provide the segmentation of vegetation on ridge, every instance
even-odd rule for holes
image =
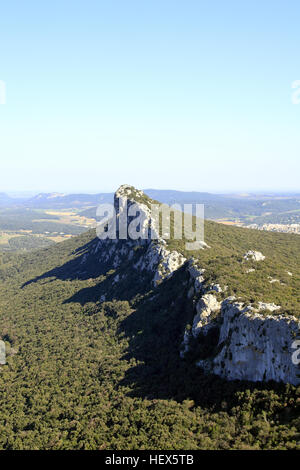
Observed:
[[[98,241],[93,230],[44,250],[16,256],[10,253],[0,253],[0,335],[7,347],[8,361],[0,369],[0,449],[7,449],[294,449],[299,448],[300,428],[299,413],[300,387],[273,383],[227,382],[215,376],[204,376],[191,360],[183,361],[178,357],[185,325],[190,322],[193,314],[191,301],[187,299],[187,273],[183,267],[154,290],[149,277],[140,275],[133,267],[134,260],[144,251],[142,246],[136,251],[132,260],[127,259],[119,268],[100,264],[91,252]],[[299,294],[299,245],[295,236],[256,232],[206,222],[206,241],[212,248],[194,253],[199,258],[209,279],[229,285],[229,289],[247,297],[251,294],[283,305],[286,312],[298,314]],[[255,265],[257,277],[243,273],[252,264],[243,262],[243,254],[250,249],[257,249],[266,255],[266,260]],[[267,283],[267,275],[280,277],[286,286]],[[171,239],[169,246],[184,252],[184,243]],[[292,271],[293,276],[283,277],[284,270]],[[111,282],[118,273],[121,279],[117,284]],[[104,293],[107,297],[104,302],[100,300]]]

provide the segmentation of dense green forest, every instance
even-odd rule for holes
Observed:
[[[300,237],[296,234],[287,234],[268,232],[263,232],[237,227],[230,227],[212,222],[206,220],[205,227],[205,239],[211,248],[197,252],[186,252],[184,243],[180,240],[171,240],[169,247],[181,251],[187,258],[193,256],[200,261],[201,266],[206,269],[205,278],[211,282],[217,282],[229,288],[222,294],[223,298],[233,294],[246,302],[254,305],[259,301],[274,303],[282,307],[277,313],[291,314],[300,317]],[[249,250],[259,251],[266,257],[263,262],[245,261],[244,255]]]
[[[55,243],[45,237],[38,237],[34,236],[27,234],[29,235],[17,236],[13,236],[8,240],[8,244],[1,247],[3,251],[29,251],[37,249],[46,247]]]
[[[215,376],[205,375],[189,358],[179,359],[179,351],[184,327],[191,319],[192,307],[187,298],[187,274],[184,268],[178,270],[174,276],[154,289],[149,279],[132,268],[144,247],[137,248],[131,261],[125,260],[118,269],[99,263],[92,251],[98,241],[93,230],[55,246],[27,254],[0,253],[1,268],[0,335],[7,347],[7,364],[0,368],[0,449],[278,449],[300,448],[299,387],[275,383],[227,382]],[[210,277],[229,285],[233,293],[240,292],[242,296],[280,302],[286,313],[299,314],[299,242],[297,236],[259,232],[223,226],[206,222],[206,240],[212,248],[192,254],[200,258]],[[246,274],[242,255],[247,249],[260,249],[266,256],[265,262],[255,267],[257,276]],[[267,275],[280,277],[281,283],[275,286],[266,282]],[[173,239],[170,246],[184,251],[182,243]],[[121,279],[117,285],[112,281],[116,273]],[[285,276],[285,270],[293,271],[293,276]],[[107,299],[101,301],[103,293]]]

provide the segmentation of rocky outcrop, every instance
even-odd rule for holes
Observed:
[[[205,336],[213,324],[213,320],[215,313],[220,311],[221,305],[213,294],[204,294],[196,304],[196,314],[193,321],[193,328],[192,326],[193,335],[197,336],[201,331]]]
[[[213,328],[218,329],[219,335],[212,354],[208,357],[197,360],[196,364],[207,372],[215,374],[230,380],[266,381],[271,380],[299,385],[298,366],[292,362],[293,349],[292,344],[299,333],[300,323],[296,317],[283,315],[274,315],[281,307],[272,303],[258,302],[258,308],[238,302],[235,297],[229,297],[221,301],[217,297],[217,292],[212,285],[205,285],[204,271],[195,266],[193,259],[189,264],[190,280],[194,295],[200,294],[200,298],[195,303],[195,313],[192,328],[185,331],[180,354],[183,358],[193,345],[192,338],[205,342],[208,332]],[[195,279],[199,279],[198,289],[195,289]],[[189,290],[188,297],[192,298]]]
[[[270,315],[266,316],[253,312],[252,309],[236,302],[224,301],[222,305],[220,335],[215,357],[200,361],[197,364],[216,374],[231,380],[267,381],[272,380],[279,382],[291,383],[295,385],[299,384],[298,369],[292,360],[293,349],[292,344],[299,331],[299,323],[295,317],[275,316]]]
[[[155,286],[163,280],[169,278],[177,269],[183,265],[186,260],[179,252],[168,250],[166,241],[159,235],[159,227],[156,221],[152,218],[151,207],[151,203],[155,202],[150,199],[141,191],[139,191],[132,187],[127,185],[122,185],[115,194],[114,204],[118,220],[122,218],[123,213],[127,210],[127,219],[130,224],[131,218],[131,209],[133,205],[138,209],[140,221],[140,236],[137,242],[142,243],[147,246],[145,254],[139,258],[139,261],[134,265],[135,269],[142,271],[149,271],[154,273],[153,282]]]
[[[258,262],[258,261],[262,261],[266,258],[265,257],[262,253],[257,251],[249,250],[246,254],[245,252],[244,259],[247,261],[252,260]]]
[[[264,310],[266,310],[272,312],[276,311],[281,309],[281,306],[279,306],[273,303],[258,302],[258,307],[259,311]]]
[[[129,232],[130,228],[129,225],[138,213],[139,219],[139,235],[138,240],[148,242],[152,239],[159,238],[159,227],[155,226],[155,222],[151,217],[151,203],[155,203],[142,192],[143,191],[138,190],[131,186],[127,185],[121,185],[114,195],[114,204],[117,220],[117,234],[118,238],[131,239]],[[121,231],[120,226],[123,222],[123,231]]]
[[[151,241],[149,244],[145,254],[139,258],[139,261],[133,266],[137,269],[141,271],[145,271],[146,270],[154,273],[153,280],[154,285],[158,284],[163,280],[169,278],[177,269],[183,265],[186,260],[179,252],[175,251],[169,251],[166,246],[167,246],[166,242],[162,239],[157,239],[159,240]]]
[[[156,222],[152,217],[151,208],[151,203],[155,203],[142,192],[128,185],[123,185],[115,192],[114,202],[114,206],[116,217],[116,239],[99,239],[94,249],[94,254],[98,254],[100,263],[108,263],[116,270],[124,260],[130,260],[134,255],[135,250],[142,248],[140,255],[133,265],[133,268],[141,272],[149,273],[153,274],[153,285],[155,286],[165,279],[171,277],[174,272],[185,263],[186,259],[182,254],[174,250],[168,250],[167,243],[159,234],[159,227]],[[132,223],[136,220],[136,216],[138,216],[138,236],[133,239],[130,229]],[[118,278],[114,278],[114,283],[118,283]]]
[[[151,200],[142,192],[123,184],[115,194],[114,205],[117,217],[117,239],[99,239],[92,250],[101,263],[107,263],[108,269],[112,268],[116,269],[131,260],[130,268],[151,278],[154,286],[171,277],[181,266],[185,265],[190,278],[190,283],[187,290],[187,296],[194,309],[194,319],[185,330],[180,354],[183,358],[198,341],[212,341],[208,348],[199,348],[201,357],[197,356],[196,363],[205,370],[230,380],[234,379],[256,381],[272,380],[295,384],[299,383],[297,367],[292,360],[292,344],[299,332],[299,322],[295,317],[280,315],[280,306],[273,303],[260,302],[255,306],[243,304],[234,297],[224,298],[227,286],[222,286],[216,282],[208,283],[205,278],[205,270],[201,266],[199,260],[191,259],[187,261],[181,253],[170,249],[166,240],[159,235],[159,228],[151,216]],[[126,232],[131,222],[135,220],[136,209],[139,213],[139,237],[131,238]],[[261,252],[249,250],[244,256],[244,261],[262,261],[266,258]],[[126,274],[114,272],[111,284],[116,288]],[[125,229],[118,223],[127,220]],[[250,273],[255,270],[250,266],[246,272]],[[106,300],[105,294],[101,296],[101,302]]]

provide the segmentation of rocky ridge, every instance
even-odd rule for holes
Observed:
[[[188,268],[190,275],[190,285],[189,296],[193,293],[195,313],[192,327],[185,330],[180,354],[183,359],[193,345],[193,340],[205,342],[209,332],[214,329],[218,332],[213,353],[203,359],[197,360],[196,364],[207,372],[216,374],[230,380],[266,381],[271,380],[299,385],[299,370],[297,364],[293,364],[292,357],[294,351],[292,346],[299,333],[300,323],[296,317],[281,315],[271,315],[281,308],[273,303],[259,302],[257,307],[240,302],[236,297],[231,296],[222,301],[218,300],[217,296],[220,286],[206,284],[203,269],[199,268],[195,260],[190,260]],[[269,311],[268,315],[262,315],[260,311]]]
[[[194,305],[194,317],[191,325],[187,327],[184,333],[180,354],[183,359],[197,343],[210,342],[207,355],[196,358],[196,364],[208,372],[219,375],[229,380],[267,381],[272,380],[297,385],[299,381],[297,365],[292,363],[292,345],[299,332],[299,322],[296,317],[275,314],[281,307],[274,303],[260,302],[256,305],[247,305],[231,295],[224,299],[227,287],[216,283],[208,283],[205,278],[205,270],[200,265],[199,260],[192,258],[188,259],[180,252],[169,248],[169,243],[159,234],[159,230],[151,216],[151,200],[142,192],[131,186],[122,185],[115,194],[114,203],[117,220],[117,238],[113,240],[98,240],[93,250],[99,257],[99,262],[108,264],[116,269],[125,261],[133,259],[133,269],[140,273],[149,273],[153,287],[170,278],[180,267],[185,266],[190,278],[187,299]],[[134,217],[132,210],[135,203],[138,207],[140,230],[138,239],[120,239],[125,235],[120,232],[118,223],[125,215],[128,221],[127,228]],[[250,249],[244,256],[245,261],[250,260],[264,262],[265,256],[261,253]],[[117,285],[121,276],[117,275],[112,281]],[[140,255],[134,258],[134,253],[138,251]],[[151,239],[151,233],[156,235]]]
[[[99,240],[94,250],[94,253],[99,253],[102,262],[110,262],[113,267],[117,268],[121,263],[124,258],[129,259],[133,257],[134,250],[140,247],[144,248],[142,256],[140,256],[137,262],[133,265],[136,270],[141,272],[146,271],[154,274],[152,279],[154,286],[158,284],[163,280],[171,277],[174,272],[185,263],[186,259],[182,254],[174,250],[169,250],[166,241],[159,234],[159,229],[155,224],[151,216],[151,211],[150,204],[156,202],[147,197],[142,191],[137,190],[133,187],[128,185],[122,185],[116,192],[114,198],[114,205],[117,221],[117,238],[114,240]],[[134,206],[138,206],[140,225],[139,237],[135,240],[129,237],[125,234],[120,235],[120,230],[119,223],[122,217],[127,217],[127,230],[132,219],[131,210]],[[126,241],[120,249],[116,249],[122,235]]]

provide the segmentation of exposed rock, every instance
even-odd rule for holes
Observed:
[[[196,305],[196,311],[197,313],[194,318],[192,331],[194,336],[197,336],[200,332],[206,334],[212,325],[212,318],[214,313],[220,311],[221,305],[213,294],[204,294]]]
[[[129,185],[122,185],[116,192],[114,196],[114,205],[117,218],[117,230],[119,238],[127,239],[130,228],[130,223],[137,214],[139,217],[139,235],[138,239],[148,244],[151,239],[151,229],[153,232],[152,237],[158,238],[158,227],[154,227],[154,222],[151,217],[151,200],[142,192]],[[138,215],[134,210],[135,208],[138,212]],[[149,205],[145,203],[149,201]],[[122,217],[126,215],[126,219]],[[120,225],[123,228],[120,230]]]
[[[248,260],[252,260],[258,262],[258,261],[262,261],[266,258],[265,257],[262,253],[257,251],[250,250],[244,255],[244,259],[248,261]]]
[[[270,284],[276,283],[280,283],[280,280],[274,278],[270,278],[269,281]]]
[[[170,277],[185,263],[191,277],[186,294],[196,308],[192,328],[185,330],[182,344],[181,357],[189,350],[192,338],[203,334],[204,340],[213,337],[213,345],[208,350],[211,356],[196,363],[203,368],[230,380],[235,379],[257,381],[270,380],[281,381],[295,384],[299,382],[296,367],[291,360],[292,354],[291,346],[299,331],[299,323],[295,317],[279,315],[280,306],[273,303],[259,302],[257,310],[250,306],[246,306],[232,296],[220,302],[221,294],[227,289],[216,283],[209,285],[205,278],[205,270],[199,266],[199,261],[191,259],[186,263],[185,257],[179,252],[170,250],[165,240],[158,236],[158,229],[151,217],[150,202],[143,192],[124,184],[117,192],[115,198],[115,207],[119,221],[126,212],[130,223],[133,215],[128,215],[133,204],[137,204],[140,215],[140,230],[138,239],[122,238],[119,230],[117,240],[99,240],[93,250],[100,262],[116,269],[125,261],[134,258],[131,266],[142,274],[150,274],[155,285]],[[261,261],[266,258],[261,252],[249,250],[244,256],[244,260]],[[121,281],[120,275],[116,273],[112,284],[116,284]],[[207,335],[211,328],[216,328],[212,335]],[[99,300],[105,302],[105,294]],[[154,240],[150,233],[157,235]],[[254,272],[253,268],[246,272]]]
[[[136,240],[132,240],[136,244],[143,244],[147,246],[145,254],[139,258],[138,262],[134,265],[135,269],[142,271],[152,271],[154,275],[152,280],[155,286],[164,279],[169,278],[177,269],[183,265],[186,259],[183,255],[176,251],[169,251],[166,247],[167,243],[163,238],[159,236],[159,228],[155,224],[156,221],[151,218],[151,209],[150,205],[151,201],[142,191],[138,191],[134,188],[127,185],[122,185],[118,190],[115,195],[114,203],[117,217],[120,221],[124,211],[130,212],[130,208],[135,204],[138,209],[141,220],[140,225],[140,237]],[[130,216],[127,217],[130,223]],[[140,198],[143,202],[139,202]],[[148,200],[149,204],[145,204]]]
[[[162,239],[151,241],[144,255],[140,257],[139,261],[134,265],[135,269],[142,271],[152,271],[154,274],[153,280],[155,286],[161,281],[170,277],[177,269],[183,265],[186,260],[179,252],[175,251],[170,251],[166,249],[166,242]]]
[[[258,307],[260,311],[263,310],[267,310],[273,312],[281,309],[281,306],[278,306],[273,303],[270,303],[258,302]]]
[[[190,275],[194,287],[195,293],[197,293],[204,289],[203,288],[205,280],[204,276],[205,269],[198,268],[193,258],[191,258],[188,263],[188,271]]]
[[[215,284],[211,286],[211,290],[213,290],[217,292],[218,293],[222,293],[223,291],[223,290],[220,285],[221,284]]]
[[[238,302],[234,296],[229,297],[221,302],[211,293],[205,293],[196,304],[196,314],[193,321],[192,334],[196,338],[201,333],[205,337],[211,328],[219,328],[219,339],[215,347],[215,351],[211,356],[196,362],[204,371],[216,374],[230,380],[266,381],[271,380],[298,385],[299,381],[297,366],[292,361],[293,350],[292,346],[294,339],[299,334],[300,322],[293,316],[259,314],[252,306],[245,306],[242,302]],[[277,312],[281,307],[272,303],[258,302],[259,311]],[[186,329],[180,354],[182,358],[190,347],[191,333]],[[190,260],[188,268],[193,282],[199,273],[193,264],[193,260]],[[212,290],[213,286],[206,286],[206,292]]]
[[[171,252],[163,248],[160,252],[160,258],[159,263],[156,270],[154,278],[154,283],[156,284],[160,282],[161,280],[169,278],[177,269],[183,265],[186,260],[181,254],[176,251]]]
[[[165,279],[171,277],[174,272],[185,263],[186,259],[180,252],[168,250],[166,241],[159,234],[159,228],[156,224],[156,220],[151,217],[151,205],[153,201],[142,192],[128,185],[123,185],[115,192],[114,205],[117,220],[116,225],[116,239],[107,238],[99,240],[94,249],[94,254],[98,254],[99,262],[105,264],[110,264],[115,270],[121,265],[123,261],[132,259],[136,250],[142,249],[141,254],[133,266],[137,270],[141,272],[153,272],[153,284],[156,285]],[[132,237],[130,230],[131,224],[134,220],[138,215],[138,230],[134,234],[137,238]],[[119,282],[119,278],[114,278],[113,283]]]
[[[297,366],[293,364],[292,359],[293,351],[291,347],[294,339],[299,333],[299,322],[295,317],[264,315],[255,314],[248,308],[238,303],[231,303],[225,300],[222,305],[222,321],[218,346],[219,351],[214,358],[198,361],[198,365],[216,374],[231,380],[267,381],[271,380],[298,385],[299,381]]]

